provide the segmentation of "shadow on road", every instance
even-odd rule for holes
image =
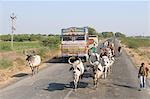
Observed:
[[[92,74],[93,73],[88,72],[84,72],[83,77],[84,78],[89,78],[93,77]]]
[[[69,88],[74,88],[73,83],[74,82],[70,82],[70,84],[56,83],[50,83],[46,89],[43,90],[52,91],[63,90]],[[78,88],[86,88],[88,85],[88,83],[82,82],[81,81],[78,85]]]
[[[16,77],[23,77],[28,75],[30,74],[24,73],[20,73],[16,74],[12,76],[11,77],[11,78]]]
[[[46,63],[67,63],[67,60],[62,59],[62,57],[53,57],[53,58],[47,61],[44,62]]]
[[[136,87],[134,87],[129,85],[117,84],[113,84],[113,85],[126,88],[137,90],[140,90]]]

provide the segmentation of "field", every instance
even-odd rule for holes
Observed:
[[[13,51],[14,49],[15,51],[27,49],[35,48],[39,48],[43,46],[41,45],[40,44],[38,41],[33,41],[31,42],[15,42],[13,43],[14,47]],[[12,51],[11,46],[11,42],[7,41],[8,42],[2,41],[0,43],[1,48],[0,46],[0,52],[11,51]]]
[[[45,46],[41,44],[43,43],[40,41],[32,41],[18,42],[14,42],[13,46],[14,44],[13,51],[11,48],[11,42],[9,41],[0,41],[0,55],[1,53],[0,58],[0,69],[7,69],[9,67],[14,66],[14,59],[16,63],[17,61],[17,65],[19,62],[19,65],[24,65],[24,64],[23,60],[24,62],[23,56],[24,58],[24,52],[23,54],[24,50],[25,50],[29,52],[33,50],[37,52],[35,53],[38,54],[42,57],[43,60],[49,56],[45,54],[49,53],[52,50],[58,50],[59,48],[58,44],[49,44]],[[43,42],[46,43],[48,42]],[[23,64],[20,64],[21,63]]]
[[[10,46],[11,45],[9,41],[0,41],[0,83],[4,81],[6,81],[11,78],[11,76],[17,73],[18,72],[22,71],[27,72],[27,71],[30,72],[30,67],[29,69],[27,65],[26,67],[25,57],[26,58],[25,54],[23,53],[24,51],[25,50],[29,52],[33,50],[37,53],[36,54],[40,55],[42,59],[42,63],[43,62],[52,58],[59,55],[59,48],[58,44],[54,44],[51,46],[49,45],[45,46],[44,47],[40,41],[32,41],[18,42],[14,42],[14,49],[12,50]]]
[[[138,68],[142,62],[147,63],[145,64],[150,64],[150,39],[146,38],[148,39],[138,38],[128,37],[126,38],[121,38],[121,41],[124,46],[124,48],[128,54],[131,58],[134,63],[135,63]]]
[[[123,37],[125,38],[121,38],[122,43],[126,45],[130,48],[136,49],[140,47],[150,47],[150,39],[146,38],[148,39],[143,38],[139,38],[127,37]]]

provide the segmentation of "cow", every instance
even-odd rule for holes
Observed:
[[[89,61],[89,62],[92,66],[93,72],[93,83],[95,88],[97,88],[99,78],[103,75],[103,68],[99,60],[97,60],[93,62],[91,61],[91,57]],[[98,58],[97,57],[97,59],[98,59]]]
[[[110,72],[111,67],[109,66],[111,66],[110,61],[108,57],[109,56],[102,56],[100,62],[101,60],[101,64],[104,69],[103,73],[104,72],[103,74],[104,80]]]
[[[73,76],[74,88],[75,92],[76,91],[78,82],[79,82],[80,78],[82,78],[84,71],[84,67],[83,63],[80,58],[76,58],[75,60],[75,57],[70,57],[68,60],[69,64],[72,65],[70,69],[69,68],[70,71],[73,70]],[[73,60],[74,60],[74,62],[70,62]]]
[[[41,57],[38,55],[27,55],[26,62],[27,60],[27,63],[30,67],[32,71],[32,75],[33,75],[37,72],[38,74],[40,63],[41,65]]]

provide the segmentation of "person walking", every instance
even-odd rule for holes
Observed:
[[[89,50],[91,50],[91,54],[90,57],[91,55],[96,56],[96,58],[99,62],[100,59],[99,54],[97,52],[97,48],[95,43],[94,43],[92,48]]]
[[[91,53],[97,53],[97,49],[95,44],[94,43],[91,49]]]
[[[148,78],[149,68],[149,64],[146,64],[146,80]]]
[[[140,87],[139,91],[141,91],[141,89],[145,89],[146,87],[146,71],[145,64],[143,63],[141,63],[141,65],[139,69],[138,77],[140,80]]]

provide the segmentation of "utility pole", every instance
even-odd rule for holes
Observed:
[[[16,31],[15,25],[15,21],[16,17],[13,12],[11,16],[10,17],[12,22],[11,31],[12,29],[11,34],[11,48],[13,51],[13,36],[15,29]]]

